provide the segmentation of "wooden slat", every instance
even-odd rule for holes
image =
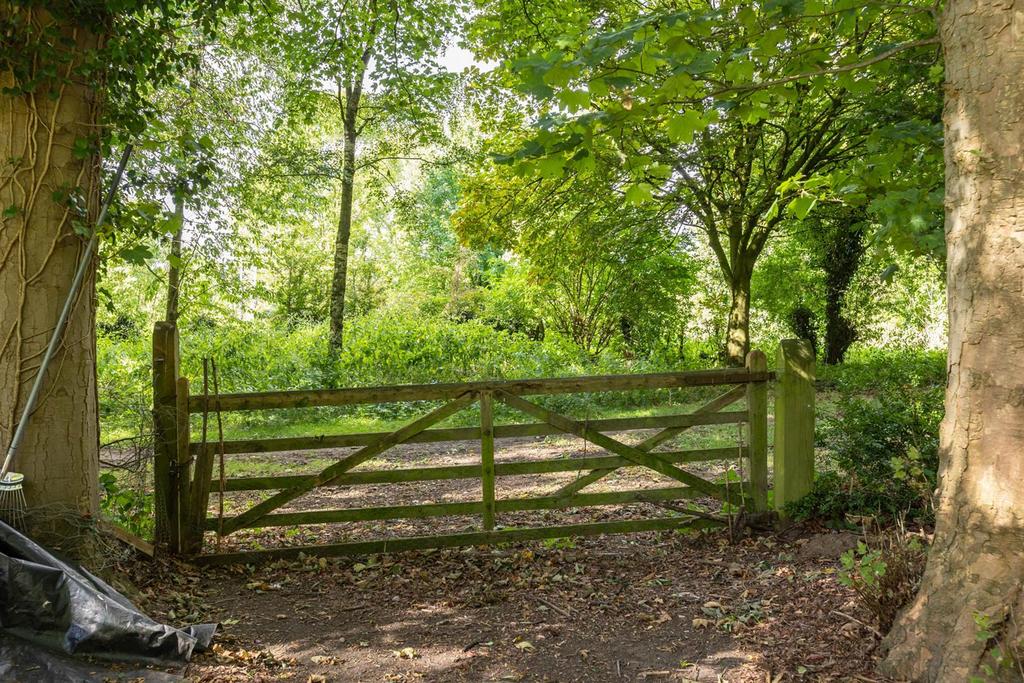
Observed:
[[[553,526],[549,527],[510,529],[443,535],[385,539],[325,545],[299,546],[242,552],[202,555],[193,558],[196,562],[206,565],[218,565],[240,563],[251,563],[308,556],[336,556],[359,555],[425,549],[495,544],[566,537],[580,537],[593,535],[668,530],[683,528],[711,528],[722,526],[713,520],[681,516],[648,519]]]
[[[474,479],[480,476],[480,468],[476,465],[454,465],[438,467],[406,468],[344,473],[331,482],[330,486],[344,486],[461,479]],[[564,458],[548,460],[497,462],[494,470],[497,476],[512,476],[566,472],[599,468],[637,467],[636,463],[619,456],[592,456],[583,458]],[[226,478],[225,490],[230,492],[289,488],[306,480],[309,475],[281,475]],[[738,450],[736,446],[657,453],[658,457],[676,463],[686,463],[733,459],[739,454],[745,456],[745,449]]]
[[[326,449],[361,446],[374,443],[389,432],[375,432],[284,438],[224,441],[225,454],[244,454]],[[747,421],[747,411],[724,411],[715,413],[652,416],[590,420],[587,424],[598,430],[608,432],[650,429],[688,428],[692,426],[730,424]],[[426,430],[408,439],[405,443],[429,443],[455,441],[474,441],[480,438],[479,426],[462,428],[447,428]],[[552,435],[562,433],[557,428],[545,423],[501,425],[494,426],[495,439]],[[198,454],[201,444],[192,444],[192,453]],[[218,448],[217,444],[208,444],[207,449],[211,451]]]
[[[222,394],[219,399],[220,410],[227,411],[335,406],[395,402],[454,399],[469,392],[500,391],[513,395],[543,395],[572,393],[674,388],[769,381],[772,373],[751,374],[745,367],[712,370],[642,374],[514,380],[350,388],[327,390],[307,390]],[[195,413],[202,412],[205,399],[201,395],[190,398],[189,409]]]
[[[476,515],[482,513],[482,501],[368,507],[330,510],[317,510],[275,513],[268,514],[243,528],[255,528],[366,521],[401,519],[413,519],[448,516]],[[207,524],[207,530],[215,531],[217,527],[217,520],[210,519]],[[234,520],[236,517],[224,517],[225,525]]]
[[[214,458],[212,450],[208,448],[199,448],[194,461],[194,474],[192,486],[190,508],[190,521],[191,527],[189,553],[201,552],[202,532],[205,527],[208,508]],[[203,360],[203,395],[209,395],[209,380],[208,359]],[[202,417],[202,425],[201,438],[202,444],[207,442],[208,415],[204,413]]]
[[[507,405],[545,421],[563,431],[575,435],[609,451],[683,483],[711,496],[721,499],[724,494],[720,487],[681,469],[655,455],[649,454],[615,440],[595,430],[587,424],[576,421],[515,396],[498,391],[495,396]]]
[[[328,467],[318,474],[306,477],[304,481],[280,492],[251,508],[222,526],[223,532],[226,536],[239,528],[251,525],[263,516],[315,488],[329,483],[338,476],[385,451],[389,448],[404,441],[434,424],[458,412],[474,401],[475,395],[467,394],[435,410],[407,425],[362,448]]]
[[[743,385],[732,389],[695,410],[692,415],[698,416],[716,414],[723,408],[733,403],[745,395],[747,387],[754,385]],[[614,472],[615,468],[596,469],[586,475],[566,484],[557,492],[561,495],[571,495],[580,491]],[[676,425],[668,427],[644,440],[636,446],[637,450],[648,452],[665,442],[683,433],[693,425]]]
[[[408,519],[479,514],[483,508],[483,501],[369,507],[332,510],[319,510],[268,514],[257,523],[259,527],[268,527],[381,520]],[[653,502],[662,502],[700,498],[704,495],[688,486],[579,494],[568,497],[554,495],[548,496],[506,499],[496,501],[496,511],[501,512],[547,510]],[[217,530],[217,520],[211,519],[206,524],[207,530]]]
[[[143,539],[119,526],[118,524],[100,518],[95,520],[99,529],[114,536],[119,540],[135,548],[136,550],[150,558],[154,558],[156,553],[155,546],[147,540]]]

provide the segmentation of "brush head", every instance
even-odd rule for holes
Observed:
[[[24,474],[13,472],[8,472],[0,481],[0,492],[7,491],[13,491],[22,489],[22,485],[24,481]]]

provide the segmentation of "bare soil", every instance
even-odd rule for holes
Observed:
[[[874,672],[877,639],[851,591],[837,583],[838,556],[852,538],[799,527],[781,534],[730,539],[728,532],[663,532],[335,559],[313,558],[248,567],[200,568],[163,562],[126,566],[146,610],[172,623],[219,621],[222,627],[212,652],[198,656],[185,672],[190,681],[454,681],[690,681],[881,680]],[[222,550],[476,529],[477,518],[398,521],[244,531],[223,541]],[[291,510],[479,499],[476,479],[411,484],[324,489],[296,501]],[[501,515],[500,524],[537,525],[664,515],[666,511],[644,504],[590,509]],[[392,450],[373,467],[473,463],[478,456],[463,445],[409,445]],[[497,457],[518,460],[580,455],[585,448],[576,440],[526,439],[503,443]],[[577,474],[500,478],[499,497],[546,495]],[[605,478],[594,491],[668,485],[659,475],[634,467]],[[314,454],[308,452],[244,457],[269,459],[300,472]],[[248,494],[228,500],[229,511],[258,496]],[[705,466],[703,474],[713,479],[728,463]]]

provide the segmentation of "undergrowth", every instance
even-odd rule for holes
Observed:
[[[218,361],[220,392],[227,393],[524,378],[637,373],[705,368],[719,363],[700,351],[700,346],[631,357],[609,351],[596,356],[586,354],[565,338],[549,332],[542,341],[514,331],[500,330],[476,319],[462,322],[393,315],[372,315],[350,322],[341,354],[332,355],[328,349],[326,324],[283,326],[260,320],[220,325],[194,323],[181,327],[181,373],[190,379],[192,393],[202,393],[202,358],[211,357]],[[101,422],[106,438],[138,431],[138,422],[148,420],[151,381],[151,343],[146,335],[110,334],[99,336],[97,347]],[[296,423],[402,420],[424,411],[424,405],[396,403],[367,406],[261,411],[230,417],[250,428],[277,429]],[[547,397],[542,401],[547,407],[586,418],[588,412],[610,407],[635,410],[678,400],[699,400],[717,387],[680,390],[570,394]]]
[[[841,557],[843,568],[839,575],[839,581],[854,590],[861,605],[874,617],[878,631],[883,634],[890,629],[898,613],[916,594],[925,567],[926,551],[921,539],[901,530],[878,537],[871,547],[864,542],[858,542],[858,548],[845,552]]]
[[[841,369],[831,369],[829,383],[835,393],[835,400],[830,410],[819,416],[816,432],[817,445],[823,454],[818,463],[818,476],[809,495],[789,505],[788,512],[797,519],[820,518],[839,526],[848,525],[849,516],[867,516],[890,521],[906,516],[920,523],[929,523],[933,517],[932,497],[937,483],[938,464],[939,426],[944,410],[944,372],[940,357],[930,353],[913,354],[903,353],[892,354],[887,362],[882,362],[883,355],[874,352],[865,363],[852,363]]]

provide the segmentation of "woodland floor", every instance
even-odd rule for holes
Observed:
[[[315,558],[250,567],[199,568],[165,563],[124,565],[144,609],[171,624],[216,620],[222,625],[212,652],[199,655],[185,672],[194,681],[606,681],[686,681],[881,680],[874,672],[877,640],[850,592],[836,581],[839,554],[855,542],[854,536],[798,527],[781,534],[731,540],[725,531],[697,533],[661,532],[338,559]],[[241,534],[222,550],[354,539],[371,531],[399,535],[467,529],[476,519],[443,519],[335,525],[304,530],[266,529]],[[478,495],[476,480],[324,490],[293,509],[465,500]],[[664,515],[666,511],[648,504],[573,511],[502,515],[498,523],[521,525]],[[374,467],[467,463],[477,456],[467,447],[442,444],[398,447]],[[527,439],[502,443],[498,459],[569,457],[583,452],[581,442],[567,439]],[[575,474],[503,478],[498,496],[543,495]],[[332,460],[344,451],[274,455],[273,473],[317,469],[315,459]],[[666,485],[655,475],[633,469],[602,481],[607,489]],[[253,460],[241,471],[265,472],[266,456],[245,456]]]

